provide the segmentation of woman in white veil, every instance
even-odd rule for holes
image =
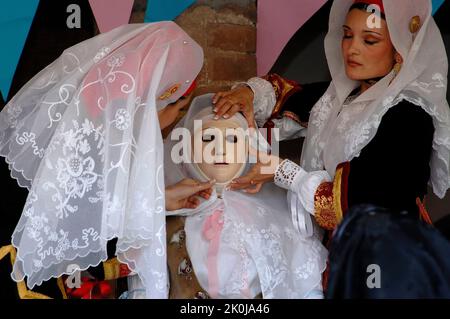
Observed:
[[[300,136],[307,129],[300,165],[288,160],[283,161],[273,172],[272,178],[279,186],[289,190],[291,211],[299,217],[296,224],[303,236],[310,236],[306,226],[310,219],[329,231],[334,231],[351,205],[364,204],[375,204],[396,213],[405,213],[431,223],[423,203],[429,184],[438,197],[443,198],[450,186],[450,110],[446,99],[448,64],[446,50],[439,30],[431,14],[432,6],[430,0],[335,0],[331,8],[328,32],[325,39],[325,52],[332,80],[314,99],[307,96],[309,86],[295,84],[276,75],[250,79],[247,83],[227,92],[220,92],[215,98],[217,116],[230,116],[240,109],[250,122],[255,116],[260,125],[279,128],[285,138]],[[233,185],[237,190],[265,181],[253,171]]]
[[[254,115],[260,124],[270,124],[281,130],[280,134],[286,138],[299,136],[307,128],[300,166],[287,160],[280,164],[274,172],[277,184],[290,190],[297,199],[292,207],[307,219],[312,215],[325,229],[335,229],[349,205],[360,203],[372,203],[399,211],[420,212],[420,216],[429,221],[422,202],[429,183],[437,197],[443,198],[450,186],[450,110],[446,99],[448,60],[441,34],[431,14],[431,0],[334,0],[330,13],[329,28],[325,41],[325,51],[332,80],[314,101],[303,96],[310,86],[301,87],[276,75],[250,79],[247,83],[228,92],[221,92],[215,97],[217,115],[231,115],[241,109],[250,121]],[[379,74],[364,77],[364,73],[379,62],[384,66]],[[347,24],[350,14],[362,21],[356,30],[351,30]],[[248,187],[249,180],[257,181],[259,176],[249,176],[239,187]],[[385,46],[384,52],[378,50],[379,46]]]
[[[314,235],[309,238],[301,238],[291,223],[291,215],[285,200],[286,192],[272,184],[265,185],[259,194],[253,195],[228,190],[227,186],[231,179],[238,177],[251,167],[247,154],[248,146],[256,147],[258,143],[263,147],[264,141],[260,135],[258,142],[254,133],[249,132],[247,122],[242,115],[237,114],[227,120],[213,121],[212,102],[213,93],[194,98],[186,117],[179,123],[165,143],[165,155],[166,183],[173,184],[185,178],[191,178],[204,181],[211,178],[216,178],[215,190],[209,199],[204,201],[195,209],[185,209],[171,212],[171,214],[188,216],[185,223],[186,247],[195,274],[201,287],[213,298],[253,298],[261,293],[263,298],[322,298],[321,277],[326,265],[327,252],[320,242],[321,235],[316,227]],[[214,144],[211,150],[214,163],[206,164],[206,148]],[[243,133],[228,134],[226,130],[223,136],[216,129],[223,127]],[[233,145],[237,145],[232,161],[227,157]],[[227,159],[221,161],[226,163],[216,163],[221,154]],[[202,144],[205,149],[195,147],[196,142]],[[199,158],[199,152],[203,152]],[[240,162],[241,166],[235,166]]]
[[[118,238],[116,254],[120,262],[124,263],[143,281],[147,298],[167,298],[168,292],[166,251],[164,175],[161,128],[158,116],[164,123],[172,121],[177,110],[168,105],[177,101],[191,86],[203,65],[203,52],[199,45],[172,21],[159,23],[125,25],[66,49],[58,59],[34,77],[13,97],[0,114],[0,154],[6,158],[13,178],[30,191],[21,217],[12,236],[12,243],[17,249],[17,256],[11,277],[18,282],[27,277],[27,285],[31,288],[49,279],[87,269],[107,259],[107,240]]]

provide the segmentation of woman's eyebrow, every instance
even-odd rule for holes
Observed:
[[[380,36],[384,36],[380,33],[372,30],[363,30],[364,33],[372,33],[376,34]],[[343,25],[344,30],[345,29],[352,30],[349,26],[345,25]]]
[[[372,33],[376,34],[380,36],[383,36],[381,33],[370,30],[363,30],[364,33]]]

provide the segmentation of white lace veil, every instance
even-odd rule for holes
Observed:
[[[308,171],[326,169],[333,177],[337,165],[358,156],[362,150],[374,137],[383,116],[389,109],[401,101],[406,100],[421,107],[432,117],[435,129],[430,165],[431,169],[430,183],[436,195],[442,198],[450,186],[450,112],[446,97],[448,62],[446,52],[440,32],[431,15],[431,0],[383,0],[387,24],[392,42],[404,61],[401,70],[390,85],[393,76],[392,72],[343,108],[344,101],[359,84],[347,78],[341,50],[341,42],[343,35],[342,26],[353,0],[335,0],[331,9],[328,33],[325,39],[325,50],[332,80],[328,90],[316,104],[311,112],[306,141],[303,148],[301,164]],[[409,30],[410,21],[413,16],[420,16],[421,29],[414,35]]]
[[[189,87],[201,69],[203,61],[203,52],[199,45],[172,21],[148,24],[129,24],[99,35],[65,50],[61,56],[27,83],[12,99],[0,114],[0,153],[9,164],[12,177],[30,191],[22,215],[12,237],[12,243],[17,249],[17,257],[11,277],[17,281],[27,278],[29,288],[46,280],[97,265],[107,259],[107,240],[118,238],[116,254],[118,259],[139,275],[145,287],[147,298],[166,298],[168,294],[167,278],[164,188],[163,147],[157,111],[180,97]]]

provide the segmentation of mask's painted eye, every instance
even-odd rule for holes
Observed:
[[[210,142],[214,140],[215,138],[215,136],[210,134],[204,134],[202,137],[202,141],[205,142]]]
[[[235,135],[228,135],[226,138],[227,142],[230,143],[237,143],[237,136]]]

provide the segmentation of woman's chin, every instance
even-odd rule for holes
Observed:
[[[347,66],[346,70],[346,74],[349,79],[355,81],[360,81],[364,79],[364,77],[360,74],[352,69],[349,69]]]

